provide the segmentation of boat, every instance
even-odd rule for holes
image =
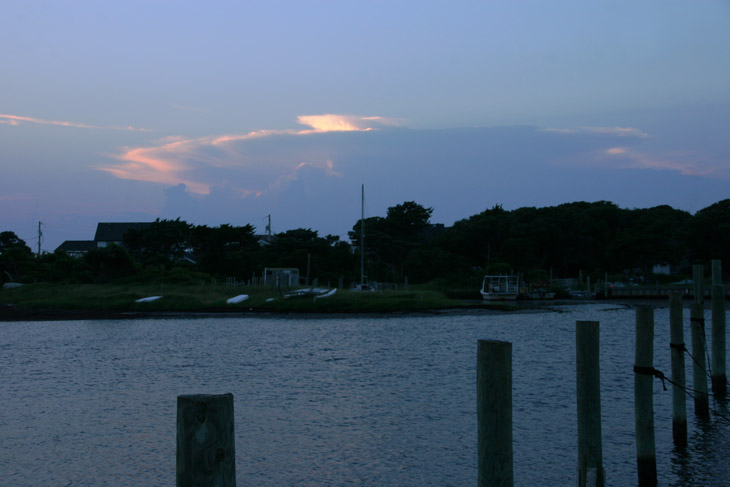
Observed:
[[[325,292],[314,296],[314,300],[325,298],[329,297],[333,295],[337,292],[337,288],[332,289]]]
[[[480,292],[484,300],[516,300],[519,293],[519,278],[515,275],[485,275]]]
[[[333,295],[336,291],[336,289],[309,287],[311,288],[304,288],[290,291],[284,294],[283,297],[285,299],[299,297],[304,297],[308,296],[316,298],[321,297],[327,297]]]
[[[248,300],[249,296],[245,294],[241,294],[230,298],[226,300],[227,305],[228,304],[237,304],[242,302]]]
[[[537,300],[546,300],[555,299],[556,293],[552,292],[546,290],[541,288],[531,292],[527,295],[530,299]]]
[[[569,294],[572,299],[594,299],[596,298],[596,294],[586,290],[571,290],[570,289]]]

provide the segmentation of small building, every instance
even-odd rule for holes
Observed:
[[[264,285],[280,288],[287,288],[297,286],[299,286],[300,282],[299,270],[296,268],[265,268],[263,277]]]
[[[81,257],[91,250],[96,248],[96,242],[92,240],[68,240],[63,242],[60,246],[56,248],[56,251],[63,251],[67,254],[72,257]]]

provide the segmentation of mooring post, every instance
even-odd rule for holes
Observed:
[[[221,395],[180,395],[177,399],[177,440],[176,471],[177,487],[236,487],[235,468],[233,394],[223,394]]]
[[[693,381],[695,413],[697,416],[705,418],[709,417],[709,397],[708,393],[706,364],[705,343],[704,308],[703,304],[695,302],[691,305],[690,314],[693,365]]]
[[[512,344],[508,342],[485,340],[478,340],[477,372],[478,460],[478,487],[497,486],[509,487],[514,485],[513,470],[512,420]]]
[[[671,293],[669,299],[670,323],[670,340],[672,381],[676,384],[672,389],[673,403],[673,423],[672,427],[674,444],[679,447],[687,446],[686,394],[685,393],[686,381],[684,353],[685,347],[683,333],[683,318],[682,295],[678,293]]]
[[[700,264],[695,264],[692,266],[693,272],[693,303],[703,303],[704,297],[704,265]]]
[[[654,328],[654,310],[649,307],[639,307],[636,311],[635,364],[634,368],[635,396],[635,420],[637,461],[639,486],[655,486],[657,482],[653,402],[653,350]]]
[[[578,487],[592,486],[601,487],[605,485],[605,475],[602,464],[601,404],[600,397],[599,332],[599,321],[576,321],[576,359],[578,435]],[[594,479],[587,478],[589,471]]]
[[[715,397],[724,399],[727,392],[726,363],[726,308],[724,290],[722,283],[722,268],[720,260],[712,260],[712,288],[711,292],[712,320],[712,354],[711,358],[712,372],[712,389]]]

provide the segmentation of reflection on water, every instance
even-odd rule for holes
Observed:
[[[176,396],[180,394],[233,392],[235,400],[237,476],[241,485],[270,486],[292,485],[311,486],[371,485],[376,486],[459,486],[476,484],[476,438],[475,385],[476,339],[484,338],[513,342],[515,481],[517,485],[575,486],[577,447],[574,328],[576,319],[601,321],[601,363],[604,463],[608,485],[636,485],[633,403],[634,310],[602,304],[560,308],[562,312],[383,318],[359,317],[313,319],[248,317],[165,320],[0,323],[0,356],[4,378],[0,392],[0,486],[168,486],[174,484]],[[684,450],[673,449],[671,434],[671,395],[658,381],[654,388],[657,457],[660,485],[729,485],[730,424],[714,417],[704,422],[694,418],[689,400],[689,447]],[[669,372],[668,310],[656,310],[655,367]],[[727,404],[716,404],[717,411],[729,418]]]

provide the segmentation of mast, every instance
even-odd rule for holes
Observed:
[[[362,184],[361,191],[361,289],[363,289],[365,285],[364,264],[365,257],[364,242],[364,184]]]

